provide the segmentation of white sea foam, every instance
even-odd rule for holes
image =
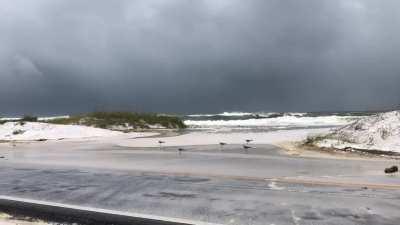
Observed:
[[[218,114],[193,114],[189,115],[186,116],[190,117],[211,117],[216,115]]]
[[[247,112],[222,112],[224,113],[212,114],[196,114],[188,115],[188,117],[208,117],[219,116],[223,116],[230,117],[235,116],[239,117],[240,116],[244,116],[253,115],[253,113]]]
[[[186,120],[184,121],[186,125],[194,127],[238,127],[242,126],[247,127],[298,127],[321,126],[339,126],[348,124],[354,121],[360,117],[353,116],[325,116],[307,117],[303,117],[299,116],[299,115],[287,115],[279,117],[273,118],[250,119],[226,120]]]
[[[213,117],[217,116],[226,117],[237,117],[252,116],[269,117],[273,115],[277,115],[280,114],[290,116],[304,116],[308,113],[294,112],[287,112],[283,113],[277,112],[222,112],[224,113],[210,114],[195,114],[187,115],[187,117]]]
[[[242,116],[253,115],[253,113],[245,112],[224,112],[220,114],[217,115],[224,116]]]
[[[38,121],[44,121],[56,119],[67,119],[71,117],[68,115],[63,115],[61,116],[54,116],[44,117],[40,117],[39,116]]]
[[[61,116],[56,116],[42,117],[38,117],[38,121],[44,121],[56,119],[63,119],[71,117],[68,115],[63,115]],[[22,119],[22,117],[2,117],[1,119],[0,117],[0,121],[13,121]]]
[[[0,121],[8,121],[19,120],[22,118],[18,117],[2,117],[1,116]]]

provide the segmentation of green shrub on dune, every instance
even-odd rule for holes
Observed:
[[[176,116],[162,115],[151,113],[143,113],[121,112],[94,112],[89,114],[72,116],[68,118],[62,118],[46,121],[50,123],[61,124],[73,124],[90,126],[102,128],[118,130],[141,129],[151,128],[156,127],[160,127],[172,129],[181,129],[186,127],[182,120]]]
[[[54,124],[72,125],[79,125],[82,118],[84,118],[83,116],[75,115],[77,116],[72,116],[68,118],[57,118],[49,120],[46,120],[46,122]]]
[[[36,116],[26,115],[21,119],[21,121],[28,122],[37,122],[38,120],[38,118]]]

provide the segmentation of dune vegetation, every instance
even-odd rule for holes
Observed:
[[[59,124],[82,125],[107,129],[116,130],[129,131],[129,130],[165,128],[170,129],[182,129],[187,127],[180,118],[176,116],[163,115],[152,113],[119,112],[95,112],[91,113],[71,116],[67,118],[58,118],[45,121],[48,123]]]

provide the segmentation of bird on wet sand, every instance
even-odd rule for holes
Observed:
[[[186,151],[186,149],[182,148],[178,148],[178,154],[181,155],[183,151]]]
[[[244,149],[246,153],[248,153],[248,149],[254,148],[248,145],[243,145],[243,149]]]
[[[221,152],[223,148],[223,146],[224,146],[228,143],[222,142],[219,143],[220,147]]]
[[[251,139],[247,139],[245,140],[247,144],[248,144],[254,140]]]
[[[165,142],[160,140],[158,141],[159,145],[159,148],[162,149],[162,144],[166,143]]]

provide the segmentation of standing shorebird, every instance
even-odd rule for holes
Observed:
[[[159,145],[159,148],[162,149],[162,144],[166,143],[165,142],[160,140],[158,141]]]
[[[254,140],[251,139],[247,139],[245,140],[247,144],[248,144]]]
[[[187,151],[183,148],[178,148],[178,154],[181,155],[183,151]]]
[[[244,149],[246,153],[248,153],[248,149],[251,149],[252,147],[248,145],[243,145],[243,149]]]
[[[219,143],[221,152],[223,150],[223,146],[224,146],[228,143],[222,142]]]

